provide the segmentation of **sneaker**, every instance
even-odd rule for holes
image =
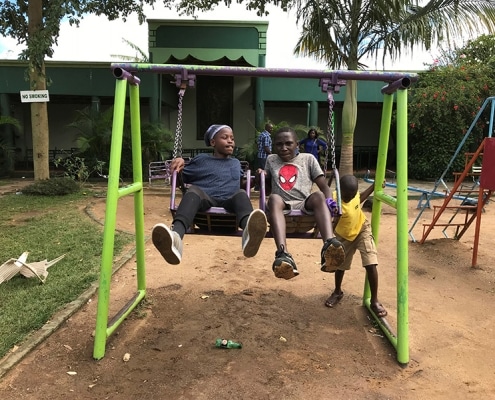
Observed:
[[[275,254],[275,261],[273,262],[272,269],[274,273],[277,278],[282,278],[287,280],[299,275],[295,262],[292,257],[289,253],[285,252],[283,246]]]
[[[261,243],[266,234],[267,228],[268,226],[267,219],[265,214],[262,210],[258,209],[253,211],[252,211],[248,218],[246,226],[243,232],[242,239],[242,247],[243,253],[245,257],[252,257],[256,255],[259,249]]]
[[[152,241],[155,246],[159,251],[164,259],[170,264],[176,265],[180,263],[181,261],[183,246],[182,240],[177,232],[171,230],[164,224],[160,223],[155,225],[152,230]]]
[[[341,242],[334,237],[326,240],[322,248],[321,253],[321,271],[326,272],[335,272],[344,262],[345,258],[345,254],[344,247]]]

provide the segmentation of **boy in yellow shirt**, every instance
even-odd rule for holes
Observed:
[[[333,307],[339,303],[344,294],[341,287],[345,271],[350,269],[353,257],[357,249],[360,252],[363,265],[367,272],[371,295],[370,303],[370,307],[377,317],[381,318],[387,316],[387,311],[379,301],[377,296],[378,286],[378,277],[377,266],[378,262],[377,251],[372,233],[370,224],[361,208],[361,204],[367,199],[374,189],[374,185],[372,185],[359,194],[358,189],[358,180],[352,175],[346,175],[341,177],[340,182],[342,205],[342,215],[334,220],[334,230],[336,237],[342,244],[345,250],[345,259],[342,265],[331,272],[335,272],[335,289],[325,303],[327,307]]]

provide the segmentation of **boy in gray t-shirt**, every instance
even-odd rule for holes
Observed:
[[[287,250],[285,214],[295,209],[314,216],[324,244],[321,251],[321,270],[325,272],[332,272],[343,263],[345,256],[343,245],[335,238],[331,222],[331,215],[325,199],[332,198],[332,193],[326,181],[322,170],[314,156],[308,153],[296,154],[298,146],[298,139],[294,130],[289,127],[283,127],[274,135],[274,154],[268,156],[265,171],[258,171],[266,174],[267,193],[270,194],[267,201],[267,215],[275,242],[277,248],[272,268],[276,277],[286,279],[291,279],[299,274],[293,258]],[[320,191],[312,192],[313,182],[319,187]]]

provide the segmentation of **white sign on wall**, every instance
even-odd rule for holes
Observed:
[[[34,91],[20,91],[21,102],[23,103],[32,102],[48,102],[49,100],[49,94],[48,90],[36,90]]]

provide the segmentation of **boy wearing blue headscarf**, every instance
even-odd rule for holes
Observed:
[[[181,172],[184,182],[190,185],[184,195],[177,209],[171,228],[162,223],[156,224],[152,231],[152,241],[163,257],[170,264],[179,264],[181,260],[183,247],[182,240],[188,228],[192,223],[197,212],[206,210],[212,207],[223,207],[228,211],[236,214],[239,222],[239,227],[243,230],[242,241],[242,249],[245,257],[252,257],[256,255],[267,230],[267,220],[264,212],[258,209],[254,210],[246,191],[240,189],[240,181],[243,175],[239,160],[232,157],[235,146],[234,135],[231,127],[227,125],[211,125],[206,132],[204,137],[206,146],[212,146],[214,150],[213,154],[202,153],[196,156],[186,166],[183,158],[175,158],[171,164],[171,171]]]

